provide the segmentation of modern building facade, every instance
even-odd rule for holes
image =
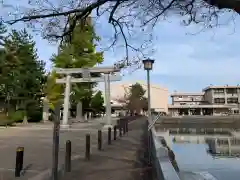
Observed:
[[[172,100],[172,104],[168,106],[169,112],[169,114],[174,116],[183,115],[215,115],[234,114],[238,114],[240,109],[240,86],[231,86],[225,85],[227,86],[209,86],[203,89],[204,90],[200,93],[178,93],[176,92],[171,95]]]
[[[168,89],[156,85],[152,85],[150,86],[151,96],[151,107],[152,111],[168,113]],[[129,87],[136,83],[126,83],[122,84],[116,83],[112,83],[111,86],[111,98],[112,106],[114,106],[116,102],[118,105],[119,101],[119,100],[124,99],[126,93],[128,93],[129,89]],[[147,86],[145,83],[139,82],[138,83],[142,85],[142,86],[146,91],[145,95],[147,96]]]

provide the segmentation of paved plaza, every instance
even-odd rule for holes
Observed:
[[[53,139],[52,124],[46,125],[31,125],[13,128],[1,128],[0,131],[0,179],[9,180],[14,179],[14,173],[16,153],[16,148],[20,146],[25,147],[24,157],[24,161],[23,174],[25,175],[18,179],[26,179],[32,177],[49,169],[51,169],[52,161],[52,145]],[[92,150],[96,149],[97,135],[97,130],[101,129],[102,125],[98,123],[81,123],[73,125],[72,129],[68,129],[60,132],[59,164],[63,164],[65,155],[65,143],[68,139],[72,141],[72,156],[79,157],[84,156],[85,150],[85,135],[89,132],[91,136]],[[106,140],[106,132],[103,132],[105,142]]]

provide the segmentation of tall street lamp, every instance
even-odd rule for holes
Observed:
[[[151,114],[151,102],[150,97],[151,99],[150,94],[150,70],[152,70],[152,66],[154,62],[154,60],[147,58],[149,59],[146,59],[142,61],[144,65],[144,70],[148,71],[147,72],[147,83],[148,99],[148,124],[150,125],[151,121],[152,123]],[[148,165],[151,166],[151,149],[152,139],[151,132],[150,130],[148,137]]]
[[[148,71],[147,72],[147,83],[148,99],[148,121],[149,123],[152,122],[151,115],[151,102],[150,97],[151,99],[150,90],[150,70],[152,70],[152,65],[153,67],[154,60],[147,58],[149,59],[146,59],[142,61],[144,65],[144,70]]]

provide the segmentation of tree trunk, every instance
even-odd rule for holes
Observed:
[[[23,124],[28,124],[27,114],[26,113],[23,120]]]
[[[27,110],[27,105],[26,101],[22,103],[24,103],[24,106],[25,112],[23,120],[23,124],[28,124]]]
[[[47,122],[49,119],[49,103],[47,99],[44,99],[43,102],[43,122]]]

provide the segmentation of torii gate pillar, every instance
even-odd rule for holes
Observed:
[[[105,88],[105,96],[106,112],[106,117],[107,125],[110,126],[111,124],[111,104],[110,89],[110,75],[108,74],[104,74]]]
[[[71,76],[68,74],[66,77],[66,84],[64,96],[64,101],[63,116],[62,127],[67,127],[69,126],[68,122],[69,112],[69,105],[71,86]]]

